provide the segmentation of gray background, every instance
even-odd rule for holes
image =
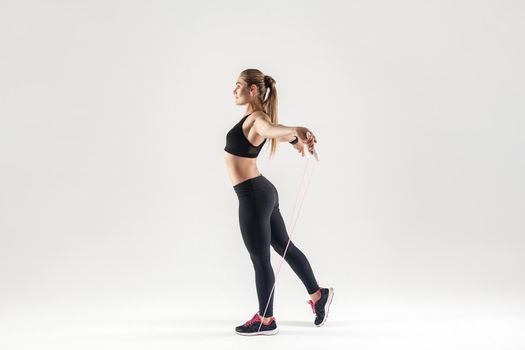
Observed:
[[[226,133],[245,113],[244,107],[236,106],[231,92],[240,71],[256,67],[277,80],[280,124],[309,127],[317,136],[321,162],[317,163],[292,240],[309,258],[320,285],[334,287],[340,307],[355,300],[425,302],[432,306],[444,300],[503,304],[517,299],[515,310],[523,313],[525,205],[524,116],[525,7],[521,1],[263,1],[1,1],[0,6],[0,306],[6,315],[43,306],[56,313],[57,307],[90,309],[90,305],[172,305],[174,314],[189,306],[197,315],[213,308],[218,316],[231,317],[239,325],[257,309],[253,269],[239,231],[236,198],[222,159]],[[259,155],[258,168],[278,188],[283,216],[288,225],[306,161],[289,144],[281,143],[276,157],[269,160],[269,142]],[[285,263],[278,278],[274,310],[284,320],[286,306],[300,308],[311,322],[306,290]],[[272,250],[275,272],[280,258]],[[216,307],[219,301],[230,308]]]

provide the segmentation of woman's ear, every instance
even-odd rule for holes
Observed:
[[[253,96],[257,93],[257,86],[254,84],[253,83],[250,87],[250,96],[254,97]]]

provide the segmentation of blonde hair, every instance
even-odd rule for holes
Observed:
[[[247,83],[248,88],[253,84],[257,86],[259,93],[259,98],[262,103],[264,111],[270,118],[273,125],[278,124],[277,108],[278,104],[277,93],[275,86],[275,80],[270,76],[263,73],[257,69],[246,69],[240,73],[240,77]],[[270,157],[276,152],[278,141],[271,137]],[[269,96],[266,96],[267,92]]]

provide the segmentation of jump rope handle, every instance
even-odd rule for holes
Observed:
[[[310,154],[314,157],[316,161],[319,161],[320,160],[319,155],[319,153],[317,149],[316,150],[316,146],[311,147],[313,148],[313,153],[312,155],[309,151],[307,152],[310,156]],[[312,134],[309,132],[307,132],[307,137],[310,137],[308,136]]]

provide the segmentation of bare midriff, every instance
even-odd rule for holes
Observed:
[[[224,151],[224,159],[232,185],[233,186],[250,178],[257,177],[260,173],[257,167],[256,158],[249,158],[237,156]]]

